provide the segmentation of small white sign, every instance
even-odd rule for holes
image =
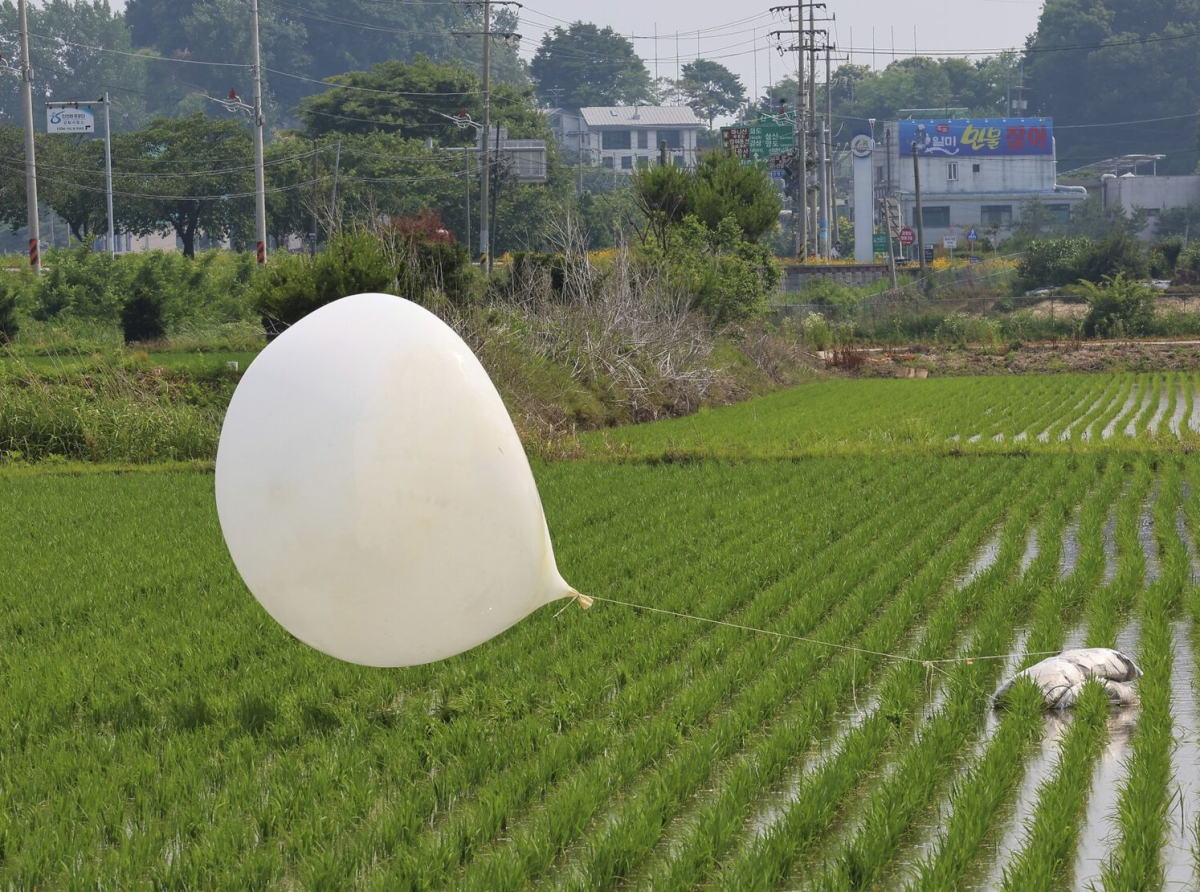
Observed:
[[[943,241],[943,247],[947,250],[954,250],[957,246],[957,236],[944,236]]]
[[[93,110],[88,108],[47,108],[47,133],[95,133],[95,118]]]

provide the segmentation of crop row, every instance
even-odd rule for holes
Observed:
[[[1200,437],[1200,376],[1192,373],[1159,373],[927,379],[923,381],[866,379],[824,381],[690,417],[586,435],[580,439],[584,448],[601,455],[704,455],[778,457],[797,454],[823,455],[893,451],[910,454],[1155,449],[1195,443]]]

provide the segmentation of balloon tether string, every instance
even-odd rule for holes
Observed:
[[[938,659],[923,659],[879,651],[766,629],[644,605],[593,595],[589,597],[572,589],[568,603],[553,615],[557,617],[573,603],[578,602],[582,608],[588,609],[597,601],[730,628],[777,638],[796,641],[893,660],[897,660],[919,664],[929,672],[936,671],[941,672],[937,664],[964,663],[970,664],[977,660],[1009,659],[1013,657],[1048,656],[1059,654],[1060,650],[1051,651],[977,655]]]

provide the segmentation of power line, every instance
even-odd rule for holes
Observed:
[[[127,57],[144,60],[218,67],[251,68],[250,64],[238,63],[184,59],[114,49],[71,41],[64,38],[38,34],[30,32],[29,36],[54,43]]]

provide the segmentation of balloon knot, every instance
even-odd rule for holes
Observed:
[[[585,610],[589,609],[593,606],[594,602],[593,598],[576,592],[575,597],[581,608]]]

